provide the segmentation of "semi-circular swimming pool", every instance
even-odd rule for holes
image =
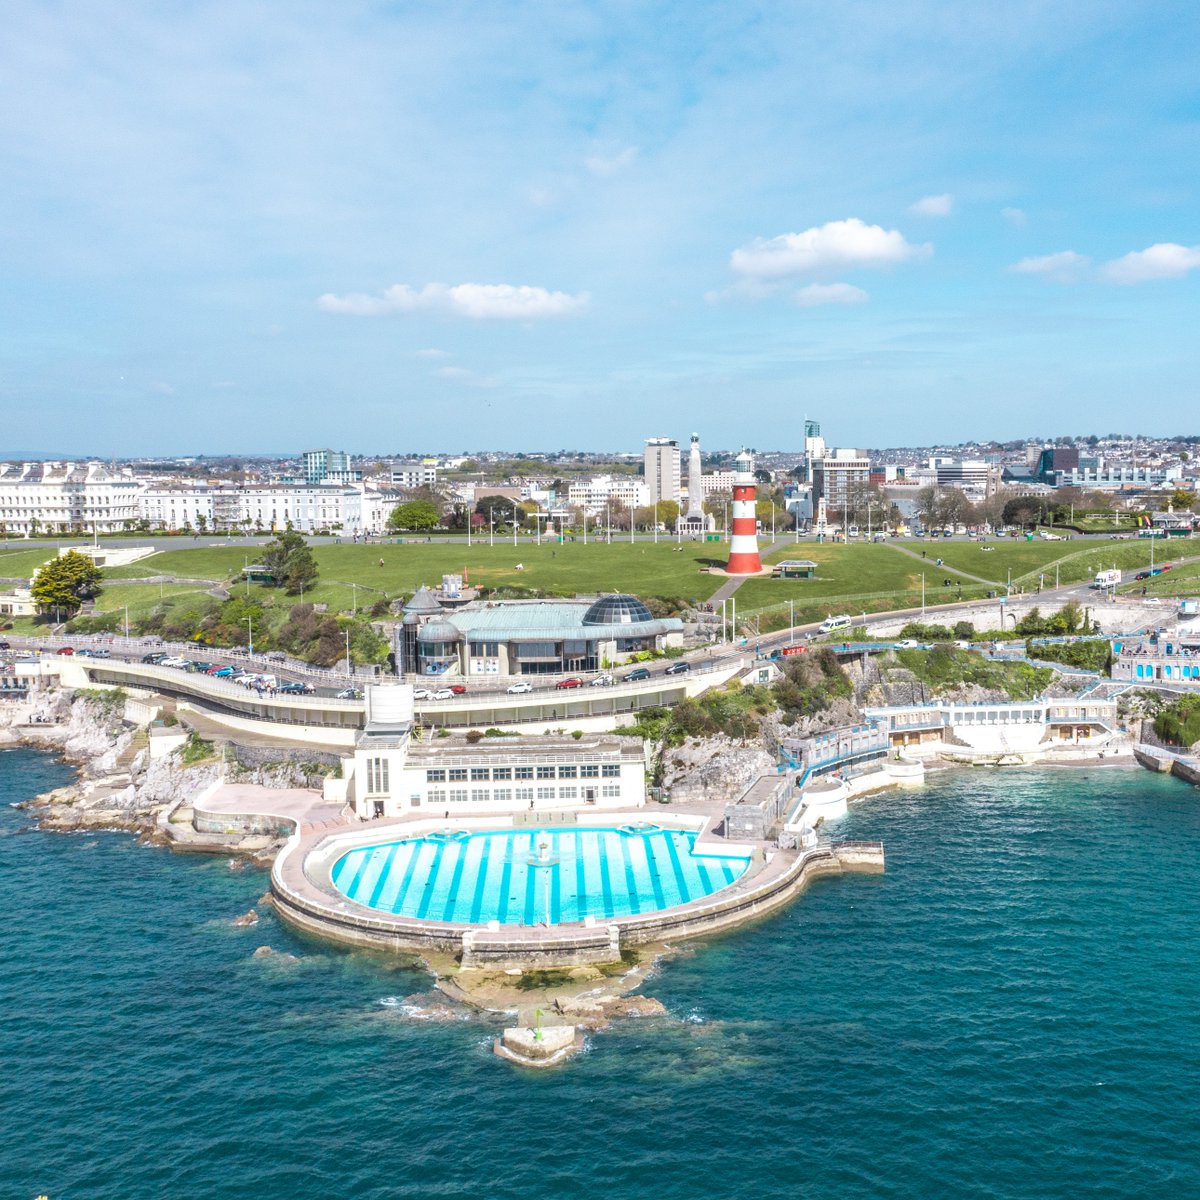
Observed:
[[[632,915],[674,907],[711,894],[736,882],[750,865],[749,849],[742,855],[697,854],[694,833],[639,823],[618,828],[531,828],[481,832],[449,831],[355,849],[340,857],[331,871],[332,884],[348,899],[377,910],[425,920],[483,925],[493,920],[512,925],[559,924]]]

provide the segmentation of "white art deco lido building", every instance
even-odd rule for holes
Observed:
[[[357,742],[353,759],[343,760],[344,797],[360,820],[426,811],[438,816],[580,809],[623,809],[644,807],[646,798],[644,745],[640,739],[602,733],[575,737],[565,733],[490,738],[479,734],[437,736],[416,726],[411,684],[370,685],[366,695],[366,725]]]

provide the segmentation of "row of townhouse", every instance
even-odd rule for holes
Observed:
[[[351,534],[382,533],[391,510],[404,499],[401,493],[345,484],[180,485],[147,481],[97,462],[38,462],[0,465],[0,528],[7,537],[72,532],[110,534],[147,526],[153,530],[273,530],[291,526],[305,533],[329,530]]]

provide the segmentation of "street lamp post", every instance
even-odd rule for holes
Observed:
[[[494,509],[489,511],[489,546],[494,548]]]
[[[253,655],[253,641],[252,616],[247,616],[248,632],[248,651],[250,655]]]
[[[353,675],[353,666],[351,658],[350,645],[350,631],[347,627],[345,631],[346,661],[347,665],[347,674]]]
[[[794,641],[794,599],[789,599],[790,619],[790,641]]]
[[[127,642],[129,638],[129,628],[128,605],[124,605],[124,636]]]
[[[922,621],[924,621],[925,615],[925,577],[924,573],[921,573],[921,613]]]

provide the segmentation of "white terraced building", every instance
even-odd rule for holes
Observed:
[[[357,742],[353,758],[343,759],[342,776],[346,799],[359,818],[396,817],[411,811],[431,810],[432,815],[474,815],[537,811],[640,808],[646,804],[645,747],[640,739],[603,734],[506,739],[472,739],[459,735],[425,741],[414,727],[413,688],[404,684],[367,687],[367,723]]]
[[[567,490],[567,503],[572,507],[582,508],[593,516],[599,513],[611,503],[619,503],[630,509],[648,506],[650,502],[649,490],[644,480],[623,476],[606,476],[593,477],[587,482],[570,483]]]
[[[63,532],[114,533],[133,527],[140,517],[139,496],[144,485],[128,471],[118,471],[102,463],[94,462],[41,462],[11,463],[0,467],[0,524],[7,534],[21,536]]]
[[[207,486],[191,487],[177,485],[168,487],[151,486],[141,493],[139,500],[141,517],[148,521],[152,529],[163,529],[174,530],[214,528],[214,502],[213,489]]]

